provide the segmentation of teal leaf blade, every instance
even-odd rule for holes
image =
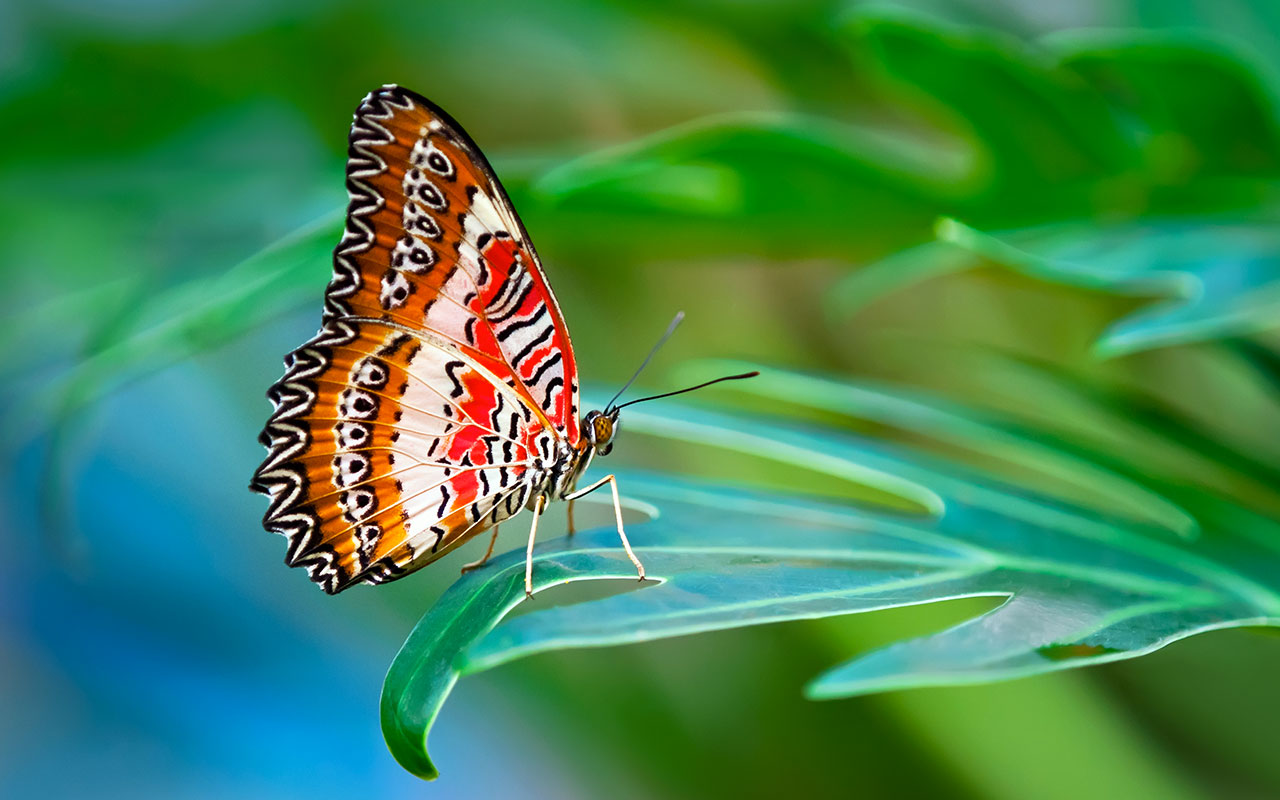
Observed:
[[[984,233],[953,220],[943,220],[938,227],[939,240],[967,250],[974,255],[1041,279],[1121,294],[1156,296],[1159,301],[1115,322],[1096,343],[1099,355],[1112,356],[1181,343],[1216,339],[1275,328],[1280,317],[1280,238],[1272,221],[1213,218],[1150,220],[1114,226],[1054,226],[995,235]]]
[[[1144,655],[1188,636],[1233,627],[1280,625],[1280,615],[1250,616],[1257,611],[1245,605],[1226,604],[1211,594],[1167,600],[1122,595],[1082,598],[1072,591],[1048,587],[1039,591],[1024,583],[1018,593],[992,612],[934,635],[896,643],[850,661],[821,675],[806,687],[806,695],[814,699],[837,698],[897,689],[985,682],[1020,677]],[[1029,617],[1039,624],[1026,624]]]
[[[383,691],[383,724],[392,753],[416,775],[435,777],[425,740],[438,711],[458,677],[548,650],[618,645],[735,627],[849,614],[970,597],[1006,597],[1006,602],[992,612],[934,636],[893,645],[834,668],[806,690],[814,698],[836,697],[894,688],[997,680],[1141,655],[1185,636],[1220,627],[1280,624],[1280,588],[1275,553],[1236,538],[1223,548],[1223,531],[1210,531],[1206,541],[1179,541],[1150,523],[1110,517],[1020,490],[932,456],[836,431],[684,407],[666,414],[635,408],[627,419],[628,431],[742,451],[759,450],[782,463],[820,465],[823,471],[857,480],[839,465],[857,461],[869,476],[889,474],[901,477],[899,489],[937,500],[913,513],[863,508],[757,490],[726,489],[665,476],[621,474],[622,491],[653,518],[628,527],[632,541],[652,580],[619,594],[569,605],[539,607],[536,595],[530,612],[506,618],[522,600],[523,551],[511,551],[456,583],[415,629],[393,664]],[[580,580],[636,580],[610,526],[538,545],[534,552],[534,591]]]

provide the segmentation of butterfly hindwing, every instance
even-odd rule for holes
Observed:
[[[337,320],[292,355],[286,377],[276,386],[277,411],[263,436],[272,455],[255,476],[255,487],[273,497],[266,524],[289,537],[288,564],[303,567],[325,590],[333,593],[357,582],[383,582],[437,559],[475,533],[523,508],[532,491],[525,473],[538,461],[547,459],[554,447],[554,438],[520,396],[485,368],[445,341],[377,322]]]

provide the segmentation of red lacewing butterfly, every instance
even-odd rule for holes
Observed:
[[[434,104],[406,89],[390,84],[368,95],[358,107],[350,133],[346,179],[350,202],[317,335],[286,357],[286,373],[267,393],[275,409],[259,439],[269,452],[250,485],[271,499],[263,526],[288,538],[286,564],[303,568],[327,593],[336,593],[358,583],[378,584],[396,579],[440,558],[483,530],[494,529],[488,551],[475,567],[490,557],[500,521],[532,508],[525,591],[531,593],[532,550],[538,517],[551,499],[567,500],[572,534],[572,500],[609,483],[621,542],[643,581],[644,570],[625,537],[615,478],[611,475],[579,491],[577,482],[595,455],[609,453],[623,403],[579,416],[578,377],[568,330],[530,239],[492,168],[462,127]]]

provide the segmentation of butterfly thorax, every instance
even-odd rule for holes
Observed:
[[[534,489],[530,494],[526,507],[533,508],[538,496],[545,496],[549,499],[561,499],[574,490],[578,479],[591,460],[591,450],[577,447],[561,439],[557,444],[551,458],[535,466],[540,475],[533,479]]]
[[[612,440],[618,426],[616,409],[603,412],[591,411],[583,417],[580,427],[584,434],[576,446],[562,439],[557,442],[550,458],[534,467],[542,474],[533,481],[535,489],[530,495],[527,507],[532,508],[539,495],[545,495],[550,499],[563,499],[576,490],[579,479],[589,466],[595,455],[606,455],[612,450]]]

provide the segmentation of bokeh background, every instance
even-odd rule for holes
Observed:
[[[1089,414],[992,366],[992,353],[1034,364],[1145,421],[1157,414],[1186,435],[1177,452],[1148,447],[1153,482],[1164,487],[1196,485],[1273,517],[1280,508],[1277,308],[1280,9],[1265,0],[805,2],[270,2],[15,0],[0,5],[0,267],[7,303],[0,332],[4,473],[0,507],[0,795],[133,797],[476,796],[598,797],[823,796],[1260,798],[1280,796],[1279,638],[1256,630],[1198,636],[1141,659],[1001,684],[916,690],[819,703],[801,699],[802,684],[849,654],[943,627],[993,606],[976,600],[716,633],[642,645],[542,655],[461,681],[431,737],[443,778],[427,785],[402,770],[385,750],[376,716],[383,673],[413,623],[452,581],[471,548],[398,584],[328,598],[282,564],[283,542],[260,529],[265,501],[246,492],[281,355],[313,333],[345,193],[341,176],[350,112],[371,87],[398,81],[446,107],[490,154],[537,244],[570,323],[582,374],[606,387],[623,380],[677,308],[689,318],[645,383],[663,389],[698,372],[673,365],[713,355],[884,381],[1083,437]],[[636,438],[614,450],[621,462],[802,490],[806,479],[723,454],[666,450]],[[1075,272],[936,243],[969,230],[935,223],[950,216],[1051,257],[1098,267]],[[1182,270],[1202,280],[1199,313],[1170,307]]]

